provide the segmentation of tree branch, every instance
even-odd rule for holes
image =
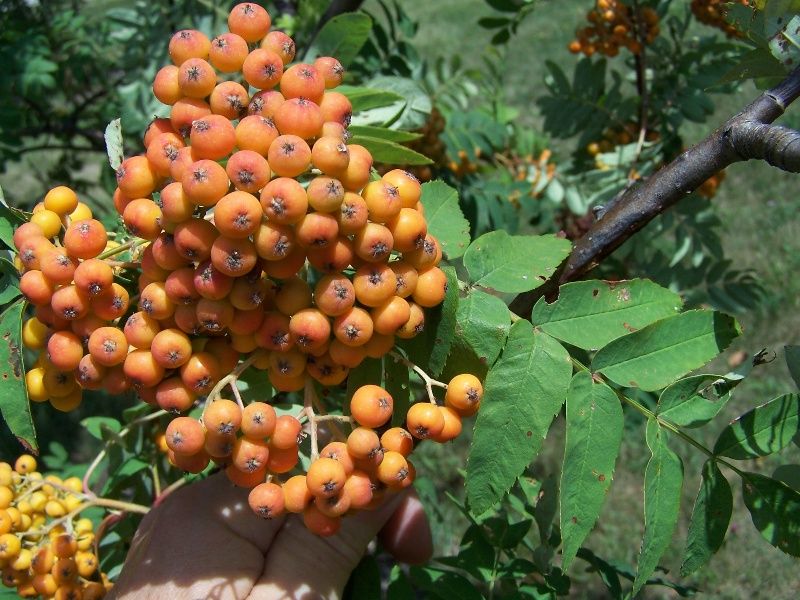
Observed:
[[[621,194],[612,205],[599,212],[599,217],[586,234],[576,241],[573,250],[560,272],[540,288],[520,295],[510,305],[515,314],[527,315],[539,297],[552,295],[560,284],[578,279],[656,217],[687,196],[713,175],[733,163],[751,159],[760,159],[787,171],[800,172],[800,133],[784,127],[771,125],[800,94],[800,66],[777,86],[765,92],[742,111],[730,119],[705,139],[680,155],[670,163],[649,177]]]

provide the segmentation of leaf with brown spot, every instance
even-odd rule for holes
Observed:
[[[0,336],[3,340],[0,344],[0,374],[2,381],[0,388],[0,411],[10,430],[28,452],[39,452],[26,389],[21,350],[21,335],[22,319],[25,303],[21,298],[0,314]]]
[[[573,376],[566,402],[566,441],[561,483],[560,507],[563,548],[563,563],[565,571],[598,518],[611,482],[611,477],[606,477],[606,473],[612,476],[622,437],[623,425],[623,414],[619,399],[611,388],[604,383],[595,381],[589,372],[582,371]]]

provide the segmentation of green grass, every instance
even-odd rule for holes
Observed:
[[[710,445],[727,422],[750,408],[794,388],[781,354],[783,345],[797,343],[800,329],[800,282],[793,276],[800,271],[800,222],[794,217],[800,208],[795,176],[755,162],[733,165],[713,202],[723,223],[724,250],[737,269],[753,269],[761,279],[768,293],[763,311],[741,316],[744,334],[734,347],[752,354],[765,347],[777,354],[775,362],[757,368],[714,423],[702,431],[701,440]],[[797,561],[772,548],[756,531],[741,500],[741,487],[734,473],[727,472],[734,490],[735,510],[726,542],[709,566],[684,582],[696,585],[710,598],[734,598],[757,597],[782,598],[794,596]],[[559,63],[568,73],[575,60],[565,49],[592,1],[541,2],[509,45],[501,69],[506,100],[521,110],[519,124],[535,127],[540,123],[534,101],[542,91],[546,59]],[[627,431],[614,483],[598,527],[587,543],[603,557],[635,565],[643,530],[642,483],[648,452],[643,440],[643,427],[635,426]],[[475,25],[481,16],[497,16],[480,0],[445,0],[428,3],[405,1],[400,3],[421,25],[413,42],[423,55],[433,58],[443,53],[460,55],[467,65],[481,67],[483,57],[493,55],[488,33]],[[662,562],[670,576],[677,579],[686,533],[704,456],[674,441],[673,447],[684,458],[685,472],[683,514],[673,544]],[[750,101],[759,92],[748,83],[737,96],[715,96],[717,110],[707,125],[688,128],[686,143],[694,143]],[[448,552],[458,546],[459,516],[448,512],[441,499],[435,512],[444,525],[436,527],[437,551]],[[799,461],[800,451],[794,445],[779,456],[743,463],[743,468],[771,475],[776,465]],[[577,565],[571,572],[577,583],[573,588],[574,597],[602,597],[596,576],[584,576]],[[432,449],[423,460],[422,474],[428,465],[436,465],[438,474],[457,461],[452,457],[464,448],[455,447],[448,453]],[[556,423],[539,462],[550,465],[557,464],[562,449]],[[674,597],[674,593],[661,587],[646,590],[646,598]],[[450,477],[439,485],[443,489],[454,484]],[[791,110],[784,120],[796,122]],[[727,369],[723,359],[718,368]]]

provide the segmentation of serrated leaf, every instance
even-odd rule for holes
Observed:
[[[496,297],[479,290],[472,290],[465,298],[460,299],[456,319],[456,339],[471,350],[482,364],[490,368],[499,355],[507,338],[511,323],[509,310],[503,301]]]
[[[475,514],[483,513],[501,499],[517,478],[538,453],[552,421],[564,402],[571,377],[572,366],[568,353],[556,340],[543,332],[535,331],[529,322],[522,320],[511,327],[506,345],[500,358],[487,376],[484,397],[474,429],[474,436],[467,465],[466,486],[470,509]]]
[[[424,183],[422,187],[421,201],[423,205],[428,226],[428,230],[439,242],[446,257],[451,260],[463,255],[470,243],[470,225],[464,216],[460,208],[457,190],[439,180]]]
[[[472,242],[464,254],[464,264],[469,274],[472,283],[506,293],[520,293],[534,289],[543,284],[569,254],[572,246],[570,241],[550,235],[534,236],[512,236],[502,230],[485,233]]]
[[[681,576],[688,576],[706,564],[722,545],[729,525],[733,507],[733,497],[729,483],[713,460],[707,460],[702,471],[702,479],[691,516],[684,559],[681,568]]]
[[[338,87],[336,91],[343,94],[350,100],[353,112],[355,113],[381,107],[388,106],[403,100],[402,96],[394,92],[390,91],[357,86],[349,86],[343,85]]]
[[[412,141],[420,138],[422,134],[414,132],[391,129],[383,127],[351,125],[348,130],[354,137],[362,136],[400,143]]]
[[[447,266],[441,268],[447,276],[448,283],[445,298],[442,304],[434,308],[426,310],[424,328],[422,332],[409,340],[405,340],[400,344],[407,352],[412,362],[421,365],[425,365],[429,374],[435,377],[440,375],[447,361],[455,333],[456,315],[459,302],[458,283],[454,268]]]
[[[122,134],[121,119],[118,118],[111,121],[106,127],[104,136],[107,154],[110,166],[116,171],[122,162],[124,155],[124,151]]]
[[[747,472],[742,474],[742,490],[744,502],[751,515],[755,527],[768,542],[780,550],[792,556],[800,556],[800,493],[781,482],[759,474]]]
[[[646,439],[652,455],[645,470],[644,494],[645,531],[637,564],[637,572],[634,582],[632,596],[636,595],[656,569],[658,562],[670,544],[679,514],[683,476],[683,467],[681,459],[668,447],[665,438],[667,433],[652,419],[647,422]]]
[[[800,346],[788,345],[784,347],[785,358],[789,372],[796,387],[800,388]]]
[[[581,371],[573,377],[566,400],[566,441],[561,480],[560,515],[563,569],[566,570],[598,518],[612,481],[616,459],[618,455],[624,426],[622,409],[619,400],[613,390],[604,383],[595,381],[589,372]]]
[[[575,346],[588,350],[601,348],[614,339],[640,329],[660,319],[676,314],[683,304],[679,295],[649,280],[635,279],[621,282],[587,281],[569,283],[560,287],[558,299],[550,304],[542,297],[533,308],[532,322],[554,337]]]
[[[790,443],[800,429],[800,397],[796,394],[787,394],[778,397],[745,413],[730,424],[721,432],[714,447],[714,454],[740,460],[744,460],[768,455],[778,451]]]
[[[28,452],[39,453],[26,387],[21,344],[21,335],[22,319],[25,303],[21,298],[6,309],[0,316],[0,383],[0,412],[10,431],[25,448]]]
[[[731,398],[733,389],[742,379],[727,378],[721,375],[703,374],[685,378],[674,383],[668,387],[661,393],[655,413],[666,418],[671,422],[679,426],[694,427],[702,426],[716,416]]]
[[[348,12],[336,16],[326,22],[313,41],[304,58],[304,62],[312,62],[317,56],[331,56],[337,58],[343,66],[347,67],[355,58],[369,37],[372,26],[372,19],[364,12]]]
[[[407,366],[400,361],[396,360],[387,355],[384,359],[383,363],[385,388],[393,398],[393,405],[392,426],[403,426],[405,420],[405,416],[411,403],[411,397],[409,381],[409,371]]]
[[[601,373],[619,385],[651,391],[665,387],[683,375],[702,366],[715,357],[740,333],[740,327],[734,318],[718,312],[697,310],[687,312],[660,320],[638,331],[612,341],[597,353],[592,362],[592,370]]]
[[[393,165],[423,165],[432,164],[433,160],[416,151],[392,141],[363,135],[354,134],[348,143],[362,145],[370,152],[375,162]]]

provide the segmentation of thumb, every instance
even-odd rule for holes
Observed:
[[[338,533],[329,537],[321,537],[309,531],[303,523],[300,515],[293,515],[286,520],[278,535],[273,541],[267,554],[263,573],[250,595],[251,598],[339,598],[347,580],[365,552],[368,545],[410,495],[410,490],[405,490],[387,498],[381,506],[374,510],[364,511],[343,518]]]

